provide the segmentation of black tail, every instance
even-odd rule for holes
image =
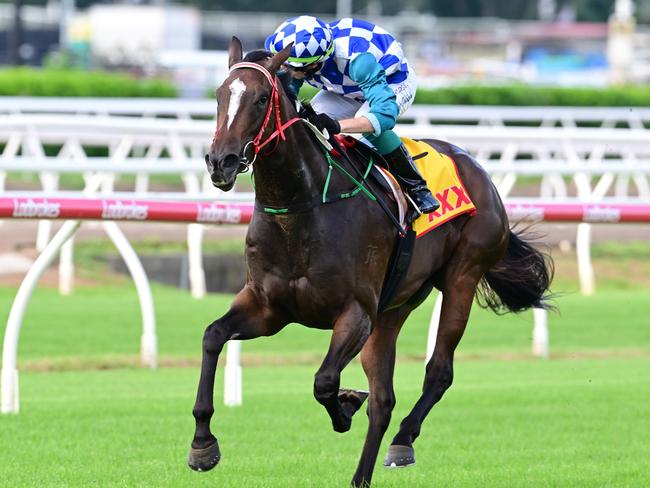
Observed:
[[[510,231],[510,238],[507,250],[504,256],[491,270],[486,273],[480,283],[477,293],[477,301],[482,308],[489,308],[496,313],[519,312],[530,308],[555,309],[550,302],[549,288],[553,277],[554,265],[551,256],[541,252],[523,239],[521,234]]]

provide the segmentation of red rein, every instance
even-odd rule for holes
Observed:
[[[297,117],[290,120],[282,125],[280,107],[279,94],[276,80],[267,69],[258,64],[249,62],[241,62],[232,66],[230,70],[231,72],[237,69],[253,69],[262,73],[270,83],[272,91],[266,114],[262,125],[257,135],[252,142],[256,156],[261,149],[275,139],[276,141],[275,147],[269,152],[273,152],[276,149],[280,139],[287,140],[284,133],[285,129],[301,119]],[[261,142],[264,133],[271,119],[275,108],[275,121],[276,129],[265,141]]]

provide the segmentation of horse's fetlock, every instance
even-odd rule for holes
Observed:
[[[211,418],[214,413],[214,408],[211,406],[202,407],[204,406],[195,406],[192,412],[195,419],[202,420],[207,418]]]

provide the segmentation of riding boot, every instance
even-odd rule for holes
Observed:
[[[400,183],[405,189],[421,213],[431,213],[439,208],[440,204],[428,188],[426,182],[420,174],[412,158],[402,143],[398,148],[384,156],[390,168]]]

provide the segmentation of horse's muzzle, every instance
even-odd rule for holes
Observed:
[[[239,156],[234,153],[229,153],[223,158],[219,158],[213,153],[205,154],[205,161],[213,186],[225,191],[231,190],[235,183],[239,164]]]

